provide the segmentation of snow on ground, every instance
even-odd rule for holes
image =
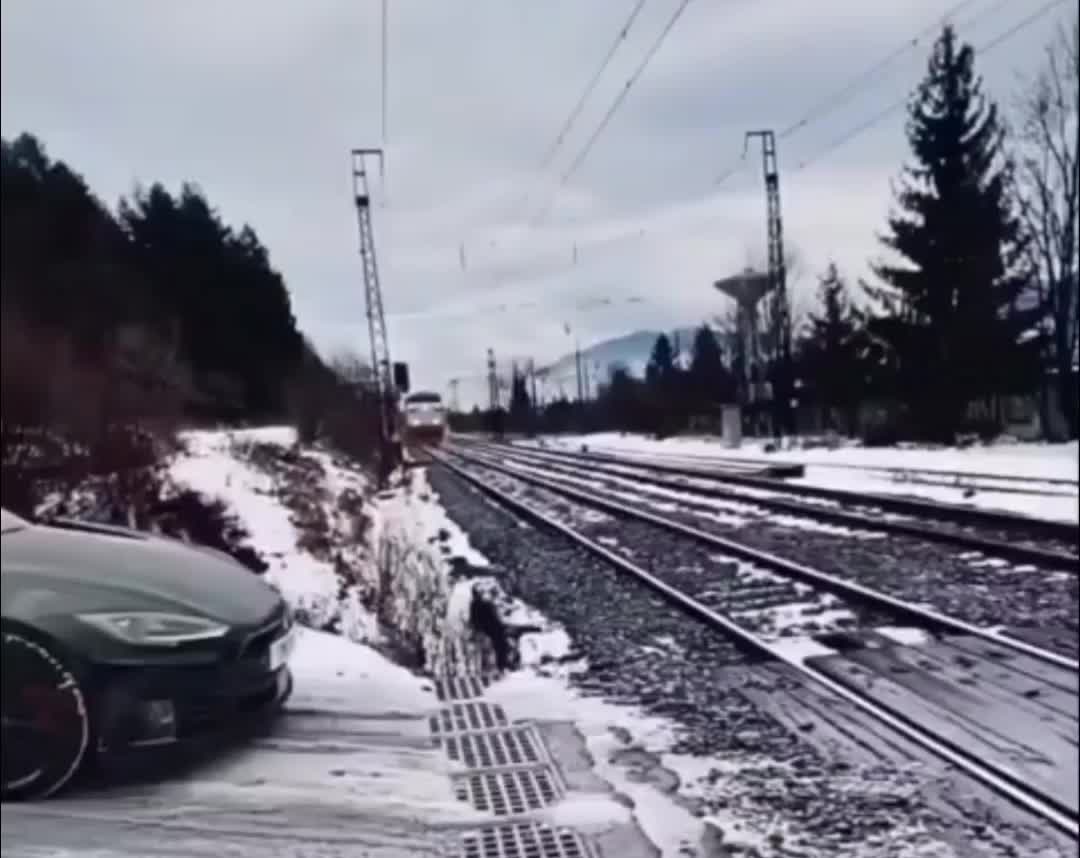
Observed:
[[[468,670],[477,657],[475,640],[468,622],[473,586],[478,576],[486,582],[487,559],[471,546],[465,533],[449,518],[428,484],[424,470],[414,469],[407,472],[399,489],[379,494],[374,503],[376,513],[372,536],[380,578],[389,598],[384,603],[383,621],[417,641],[423,650],[426,668],[435,672],[456,667]]]
[[[381,518],[384,523],[392,523],[413,541],[427,543],[434,537],[441,543],[440,553],[447,557],[460,557],[473,567],[488,567],[488,560],[472,547],[467,536],[448,516],[435,497],[422,468],[408,471],[405,491],[394,493],[385,498],[380,498],[379,507],[383,514]]]
[[[569,672],[585,669],[565,631],[499,588],[500,574],[446,515],[422,470],[412,470],[396,488],[371,498],[364,508],[372,523],[354,550],[364,557],[380,604],[378,618],[422,646],[426,667],[476,667],[459,661],[476,648],[477,638],[468,621],[474,587],[495,600],[506,623],[528,630],[519,641],[523,668],[498,681],[485,696],[504,705],[511,717],[573,723],[583,735],[597,775],[632,802],[631,808],[614,796],[572,794],[546,812],[551,823],[599,833],[632,817],[665,858],[721,853],[719,845],[773,851],[790,836],[789,823],[735,800],[720,814],[704,817],[698,798],[706,792],[740,794],[743,768],[760,768],[761,761],[702,758],[669,753],[679,736],[674,722],[576,692],[568,681]],[[224,501],[250,533],[252,543],[270,564],[267,575],[294,605],[351,615],[341,631],[359,641],[378,639],[373,611],[342,596],[335,567],[298,547],[301,535],[281,495],[280,479],[252,463],[253,445],[291,446],[295,440],[290,430],[277,428],[234,433],[194,432],[185,434],[187,449],[171,466],[172,480]],[[303,718],[313,712],[360,716],[377,733],[379,724],[413,720],[421,730],[435,702],[428,683],[366,646],[342,637],[304,629],[292,662],[297,688],[286,709]],[[358,752],[338,765],[332,787],[341,798],[398,813],[422,808],[426,820],[464,821],[472,812],[453,797],[445,770],[433,758],[399,748],[392,753]],[[261,750],[251,774],[267,778],[267,791],[326,789],[326,765],[297,766],[297,756],[283,746]],[[347,490],[369,492],[364,477],[323,451],[303,450],[322,465],[324,504],[334,538],[344,546],[350,521],[333,501]],[[925,839],[914,824],[910,832],[910,856],[925,855]],[[656,647],[671,647],[674,642],[656,637]],[[880,854],[870,842],[862,856]]]
[[[633,709],[575,695],[562,679],[540,677],[531,669],[572,658],[572,643],[567,634],[528,606],[500,591],[497,574],[437,501],[422,470],[412,470],[398,489],[378,494],[370,503],[372,525],[367,537],[381,586],[388,587],[385,576],[394,580],[382,618],[421,639],[431,665],[453,666],[476,641],[468,620],[474,585],[498,603],[504,623],[533,630],[521,635],[520,650],[526,671],[516,673],[494,686],[492,699],[505,701],[516,716],[571,720],[586,738],[598,775],[634,801],[634,810],[610,798],[572,794],[546,812],[551,824],[573,826],[584,833],[601,831],[634,815],[647,836],[661,848],[665,858],[686,855],[682,847],[699,842],[706,828],[675,792],[664,792],[627,762],[626,735],[638,742],[632,750],[658,754],[673,742],[673,725],[660,720],[644,718]],[[183,436],[187,449],[170,467],[173,481],[225,502],[250,533],[252,543],[272,565],[266,574],[294,605],[330,604],[337,598],[338,582],[331,564],[319,562],[297,547],[299,533],[277,492],[274,477],[245,460],[253,444],[292,445],[296,439],[286,428],[237,432],[191,432]],[[304,629],[292,662],[297,688],[287,708],[295,712],[345,713],[371,718],[406,716],[431,710],[433,701],[428,684],[371,649],[340,637]],[[437,807],[446,799],[445,775],[423,771],[410,778],[392,761],[372,759],[377,766],[389,766],[383,790],[398,794],[385,800]],[[324,464],[328,493],[356,485],[357,474],[337,467],[326,453],[306,451]],[[281,772],[281,783],[307,782],[302,772]],[[444,814],[461,818],[461,808],[447,807]]]
[[[371,648],[332,634],[301,628],[291,664],[295,680],[294,691],[274,732],[255,741],[251,753],[227,755],[211,763],[208,769],[174,787],[207,802],[216,795],[226,809],[238,803],[259,805],[261,814],[271,815],[291,805],[307,806],[319,813],[338,813],[338,819],[355,818],[354,834],[362,835],[373,819],[421,820],[428,825],[440,822],[467,823],[479,819],[475,811],[455,798],[450,780],[448,760],[430,746],[427,718],[439,705],[430,683],[395,664]],[[344,717],[363,727],[342,731]],[[395,856],[408,854],[403,847],[389,852]],[[322,844],[313,838],[311,846],[317,851]],[[327,849],[327,855],[341,853]]]
[[[583,735],[597,775],[633,802],[633,813],[640,827],[665,858],[677,858],[691,853],[687,848],[698,845],[704,833],[703,822],[670,793],[665,794],[632,767],[619,765],[620,752],[629,749],[625,738],[630,736],[635,749],[645,754],[659,754],[674,742],[674,726],[665,720],[646,716],[630,707],[610,704],[598,699],[580,696],[562,679],[543,675],[533,670],[522,670],[502,679],[489,689],[486,697],[502,705],[510,713],[527,713],[535,721],[572,722]],[[616,822],[618,809],[612,808],[609,816],[589,813],[573,820],[586,834]],[[549,811],[552,820],[564,825],[574,800],[573,794]]]
[[[170,462],[169,475],[174,483],[223,502],[249,532],[251,544],[269,565],[265,577],[306,621],[319,628],[338,621],[344,634],[355,640],[372,641],[378,638],[377,625],[370,612],[362,605],[355,588],[342,593],[341,582],[332,562],[318,559],[299,547],[300,534],[289,511],[278,497],[279,486],[272,475],[250,463],[246,458],[252,444],[267,443],[286,447],[295,442],[295,434],[287,426],[230,432],[194,431],[185,433],[180,437],[185,449]],[[337,497],[328,495],[327,503],[332,504]],[[338,483],[349,479],[338,474]],[[330,511],[331,519],[338,518],[336,512]]]
[[[355,643],[341,636],[302,628],[289,666],[303,681],[287,704],[287,709],[310,708],[314,702],[320,712],[337,712],[356,716],[394,713],[399,714],[425,715],[438,706],[430,683],[391,661],[370,647]],[[377,696],[370,693],[375,686],[379,689]]]
[[[797,842],[799,832],[785,819],[769,812],[746,812],[739,797],[747,790],[741,774],[764,768],[784,770],[782,763],[750,758],[734,760],[670,753],[678,734],[677,724],[667,719],[648,715],[636,708],[582,695],[569,685],[568,674],[586,669],[583,661],[555,666],[566,654],[570,642],[559,627],[547,624],[551,651],[535,645],[525,650],[524,669],[507,676],[488,689],[486,698],[501,704],[512,717],[521,712],[538,722],[572,722],[584,737],[596,774],[632,803],[632,815],[664,858],[710,855],[781,854],[781,844]],[[897,858],[954,858],[955,854],[913,821],[907,831],[873,837],[860,847],[829,847],[829,854],[851,858],[875,858],[886,853]],[[579,798],[572,794],[547,812],[553,824],[574,825],[584,832],[601,831],[627,813],[616,803],[595,799],[587,806],[574,806]],[[727,810],[704,814],[699,802],[706,794],[730,796]],[[823,654],[824,648],[793,640],[786,644],[799,658]],[[852,790],[865,790],[866,785],[853,776]]]
[[[1033,443],[1003,443],[962,448],[932,448],[911,446],[868,448],[848,444],[834,449],[823,447],[788,449],[775,453],[765,453],[763,440],[749,438],[739,449],[730,449],[718,438],[677,437],[661,441],[641,436],[616,433],[600,433],[583,436],[564,436],[544,440],[551,445],[577,450],[586,444],[590,451],[668,457],[699,465],[708,464],[708,459],[735,459],[750,463],[798,463],[806,465],[806,477],[793,482],[854,491],[913,495],[943,502],[968,504],[1057,520],[1080,521],[1080,503],[1076,487],[1038,482],[1045,479],[1076,480],[1080,458],[1080,445],[1076,442],[1057,444]],[[904,471],[925,469],[947,472],[932,478],[948,485],[927,485],[915,480],[929,479],[929,475],[913,475]],[[973,479],[979,474],[1020,477],[1026,480],[1022,484]],[[1030,494],[986,489],[984,484],[996,488],[1033,488],[1054,494]]]
[[[632,475],[622,476],[605,473],[599,477],[585,476],[574,476],[560,472],[557,476],[559,481],[594,491],[601,487],[609,497],[650,512],[675,513],[683,511],[686,505],[691,505],[698,516],[721,524],[734,527],[752,526],[766,516],[770,524],[812,532],[861,539],[884,539],[886,534],[865,530],[859,530],[816,520],[808,516],[790,515],[768,512],[753,504],[753,497],[778,497],[781,493],[739,488],[739,493],[747,496],[747,502],[729,500],[692,493],[693,481],[688,481],[688,490],[682,491],[636,481]],[[610,516],[589,509],[582,518],[588,523],[603,523],[611,520]],[[543,466],[513,463],[519,470],[542,477],[549,476]],[[826,505],[837,506],[832,501]]]

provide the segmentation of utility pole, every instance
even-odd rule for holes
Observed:
[[[373,379],[380,412],[381,467],[387,477],[398,460],[396,447],[397,435],[396,405],[388,336],[379,276],[371,214],[371,205],[367,166],[371,159],[378,160],[380,175],[385,170],[382,149],[353,149],[351,153],[353,196],[358,218],[359,250],[361,256],[365,290],[365,302],[369,333]]]
[[[497,375],[497,367],[493,349],[489,348],[487,351],[487,376],[489,396],[489,409],[493,413],[499,409],[499,387]]]
[[[582,357],[579,343],[575,341],[575,357],[577,402],[580,404],[584,401],[584,393],[583,389],[584,383],[584,379],[582,361]]]
[[[460,409],[459,402],[459,378],[452,378],[449,383],[450,390],[449,403],[449,410],[453,413],[459,413]]]
[[[540,410],[537,394],[536,372],[534,359],[530,357],[527,362],[526,368],[529,390],[530,409],[529,430],[531,435],[535,436],[538,429]]]
[[[493,349],[489,348],[487,354],[487,372],[489,392],[490,424],[490,430],[496,437],[501,438],[503,433],[503,416],[500,409],[499,382],[495,357]]]
[[[770,321],[774,352],[775,368],[773,383],[773,394],[775,422],[787,424],[782,428],[791,428],[790,411],[793,378],[792,367],[790,305],[787,292],[778,168],[775,135],[771,129],[746,132],[745,145],[753,138],[760,138],[762,142],[763,171],[766,191],[767,215],[768,262],[772,308]],[[779,435],[781,427],[774,424],[774,429]]]

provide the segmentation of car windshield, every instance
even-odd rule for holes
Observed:
[[[7,534],[15,532],[24,529],[29,526],[29,522],[5,509],[0,509],[0,533]]]

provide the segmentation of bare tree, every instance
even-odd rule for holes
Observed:
[[[1080,19],[1073,18],[1071,25],[1061,25],[1046,50],[1045,65],[1021,96],[1019,108],[1019,151],[1016,161],[1019,199],[1028,234],[1032,267],[1037,273],[1041,298],[1048,310],[1048,341],[1057,378],[1059,399],[1071,438],[1077,437],[1078,392],[1074,364],[1077,347],[1080,266],[1077,245],[1080,234],[1080,175],[1078,169],[1078,119],[1080,115]]]
[[[343,382],[354,387],[359,388],[370,385],[374,382],[374,377],[369,364],[356,352],[348,348],[342,348],[334,352],[329,361],[329,365],[335,376]]]

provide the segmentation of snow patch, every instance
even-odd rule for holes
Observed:
[[[1077,441],[1061,444],[1033,443],[981,445],[969,448],[922,448],[911,445],[887,448],[866,448],[850,444],[833,449],[823,447],[788,451],[775,456],[764,451],[766,441],[748,438],[740,448],[728,449],[719,438],[673,438],[661,440],[617,433],[600,433],[592,435],[544,439],[553,447],[578,451],[584,443],[593,453],[642,456],[701,467],[725,461],[764,465],[796,461],[806,466],[805,476],[792,482],[859,492],[910,495],[948,503],[959,503],[989,509],[1005,510],[1037,517],[1070,522],[1080,521],[1080,501],[1076,485],[1051,485],[1039,480],[1054,479],[1075,480],[1080,460],[1080,445]],[[1022,483],[978,479],[976,493],[967,496],[977,474],[1019,476],[1026,480]],[[1039,495],[992,490],[1021,487],[1056,493]],[[931,477],[937,484],[931,485],[918,481],[931,476],[909,473],[922,469],[945,472]]]
[[[245,443],[263,443],[284,444],[292,438],[285,427],[233,432],[192,431],[180,435],[185,449],[171,461],[168,474],[174,483],[221,502],[238,518],[250,535],[250,541],[269,566],[263,575],[312,626],[323,627],[337,619],[344,633],[357,640],[374,640],[378,638],[377,624],[354,591],[341,597],[341,581],[332,564],[315,558],[298,547],[300,534],[294,525],[289,511],[277,496],[278,485],[272,475],[254,466],[242,458]]]
[[[933,638],[926,630],[910,627],[897,627],[884,626],[874,628],[877,633],[901,645],[915,647],[926,646],[933,642]]]

